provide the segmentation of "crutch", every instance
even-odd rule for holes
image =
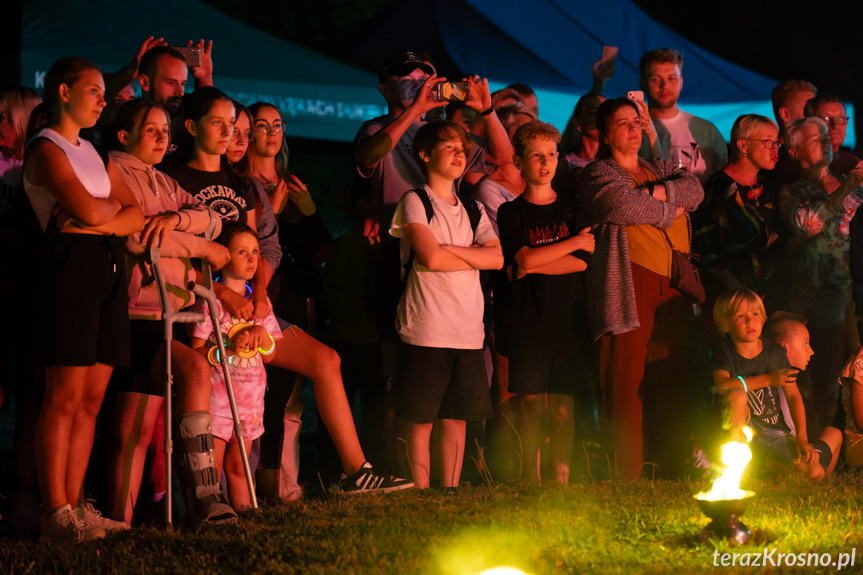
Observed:
[[[160,248],[157,242],[149,251],[151,267],[158,287],[164,325],[166,386],[165,390],[164,411],[165,415],[164,444],[166,477],[165,494],[165,516],[166,528],[169,532],[173,529],[172,520],[172,468],[173,456],[172,425],[173,419],[171,398],[173,382],[171,344],[173,337],[173,327],[175,323],[197,323],[206,321],[206,315],[200,312],[174,312],[168,299],[160,266]]]
[[[258,508],[252,475],[249,462],[244,446],[244,437],[231,380],[227,355],[224,345],[224,339],[221,332],[218,314],[218,306],[213,290],[209,287],[191,282],[188,289],[207,301],[209,312],[218,349],[218,355],[224,378],[234,425],[234,433],[240,448],[240,453],[250,497],[253,510]],[[203,274],[206,282],[208,276],[211,280],[209,265],[204,261]]]
[[[166,475],[165,512],[166,528],[172,531],[172,455],[173,451],[171,394],[173,382],[171,358],[171,342],[173,338],[173,324],[178,323],[196,323],[206,321],[207,316],[200,312],[176,312],[171,309],[160,267],[160,249],[157,243],[149,249],[152,268],[158,287],[164,325],[164,337],[166,344],[166,358],[165,435],[164,443]],[[216,312],[215,296],[212,291],[212,277],[208,262],[202,261],[202,272],[204,281],[210,287],[190,285],[197,295],[200,290],[206,290],[206,294],[202,295],[208,304],[215,338],[219,347],[220,359],[224,375],[234,422],[235,433],[242,447],[243,441],[241,426],[228,370],[224,344]],[[242,448],[241,454],[251,501],[253,508],[258,509],[247,456]],[[204,234],[208,239],[212,238],[215,227],[215,221]]]

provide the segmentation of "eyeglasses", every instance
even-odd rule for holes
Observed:
[[[271,132],[279,133],[283,133],[285,129],[285,124],[282,122],[274,122],[273,124],[267,123],[256,123],[254,127],[254,131],[261,134],[267,134]]]
[[[834,117],[826,116],[820,118],[829,126],[833,127],[842,126],[846,126],[849,122],[849,117],[845,116],[838,116]]]
[[[246,140],[250,140],[253,131],[249,130],[243,131],[235,130],[231,137],[232,141],[239,141],[241,135]]]
[[[761,142],[763,147],[768,150],[773,150],[779,147],[779,140],[763,139],[744,138],[744,140]]]

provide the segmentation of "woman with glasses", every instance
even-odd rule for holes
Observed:
[[[810,436],[818,436],[821,427],[832,424],[839,397],[838,379],[846,357],[860,346],[852,311],[849,253],[850,235],[849,224],[863,201],[863,163],[859,163],[846,177],[831,173],[832,150],[827,124],[820,118],[808,117],[787,126],[784,140],[790,156],[800,168],[801,178],[782,187],[779,194],[779,207],[781,219],[788,232],[783,269],[777,270],[776,287],[768,292],[772,307],[797,313],[807,318],[814,358],[806,372],[811,377],[814,414],[818,419],[819,428],[809,430]]]
[[[271,297],[278,315],[308,332],[313,332],[315,299],[323,287],[320,269],[315,258],[324,242],[330,242],[330,236],[319,214],[308,189],[288,168],[288,147],[284,136],[285,124],[278,109],[274,105],[264,102],[256,102],[248,108],[252,116],[252,139],[246,158],[237,165],[238,170],[263,186],[279,225],[279,239],[283,254],[283,264],[271,283]],[[264,418],[265,426],[284,433],[266,433],[261,442],[261,466],[266,478],[275,476],[278,493],[282,500],[296,499],[302,495],[298,482],[300,417],[303,409],[302,392],[303,378],[291,377],[291,385],[274,387],[266,402]],[[288,378],[294,374],[283,374],[276,377]]]
[[[283,254],[283,263],[280,273],[272,280],[270,297],[275,302],[277,315],[284,317],[306,329],[314,329],[307,321],[307,299],[318,295],[322,287],[321,278],[317,265],[322,247],[329,243],[331,239],[308,189],[288,168],[288,149],[284,136],[285,124],[277,108],[270,103],[258,102],[248,107],[252,120],[252,138],[246,156],[235,165],[237,172],[262,184],[278,222],[279,238]]]
[[[773,169],[778,160],[778,128],[773,121],[761,115],[747,114],[737,118],[731,130],[731,161],[705,183],[705,201],[693,217],[694,236],[693,251],[701,256],[700,267],[707,272],[705,279],[710,292],[717,294],[730,288],[744,286],[762,293],[764,280],[771,267],[770,248],[777,239],[773,202],[765,192],[765,173]]]

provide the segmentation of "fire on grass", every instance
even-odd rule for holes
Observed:
[[[701,539],[705,542],[711,538],[726,539],[742,544],[749,540],[752,531],[739,519],[755,496],[755,492],[742,490],[740,486],[740,481],[746,467],[753,458],[748,443],[752,438],[752,430],[748,427],[743,428],[747,443],[732,441],[723,446],[721,460],[726,467],[722,474],[714,481],[710,491],[700,492],[693,496],[704,514],[712,520],[701,533]]]

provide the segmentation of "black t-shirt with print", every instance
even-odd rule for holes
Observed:
[[[745,358],[738,353],[731,341],[727,340],[714,349],[713,360],[713,370],[721,370],[726,371],[733,377],[740,376],[744,378],[767,374],[790,367],[785,350],[781,345],[769,340],[762,340],[763,346],[762,352],[752,359]],[[791,431],[785,420],[781,406],[779,392],[780,388],[774,387],[767,387],[748,392],[748,404],[753,422],[762,427],[787,432]]]
[[[225,221],[237,221],[246,222],[246,213],[255,209],[256,205],[255,195],[250,183],[245,178],[227,173],[223,170],[216,172],[200,171],[184,164],[170,171],[169,175],[178,181],[181,186],[203,204],[211,208]]]
[[[509,282],[505,288],[508,292],[505,305],[505,321],[501,322],[502,334],[509,344],[523,348],[565,348],[580,347],[589,349],[584,293],[584,273],[571,273],[563,275],[529,274],[516,281]],[[560,195],[552,204],[542,205],[531,204],[521,196],[501,205],[498,212],[499,231],[506,267],[515,264],[515,254],[524,247],[534,248],[559,242],[577,234],[580,230],[573,208]],[[583,252],[574,252],[574,256],[587,262],[589,255]]]

